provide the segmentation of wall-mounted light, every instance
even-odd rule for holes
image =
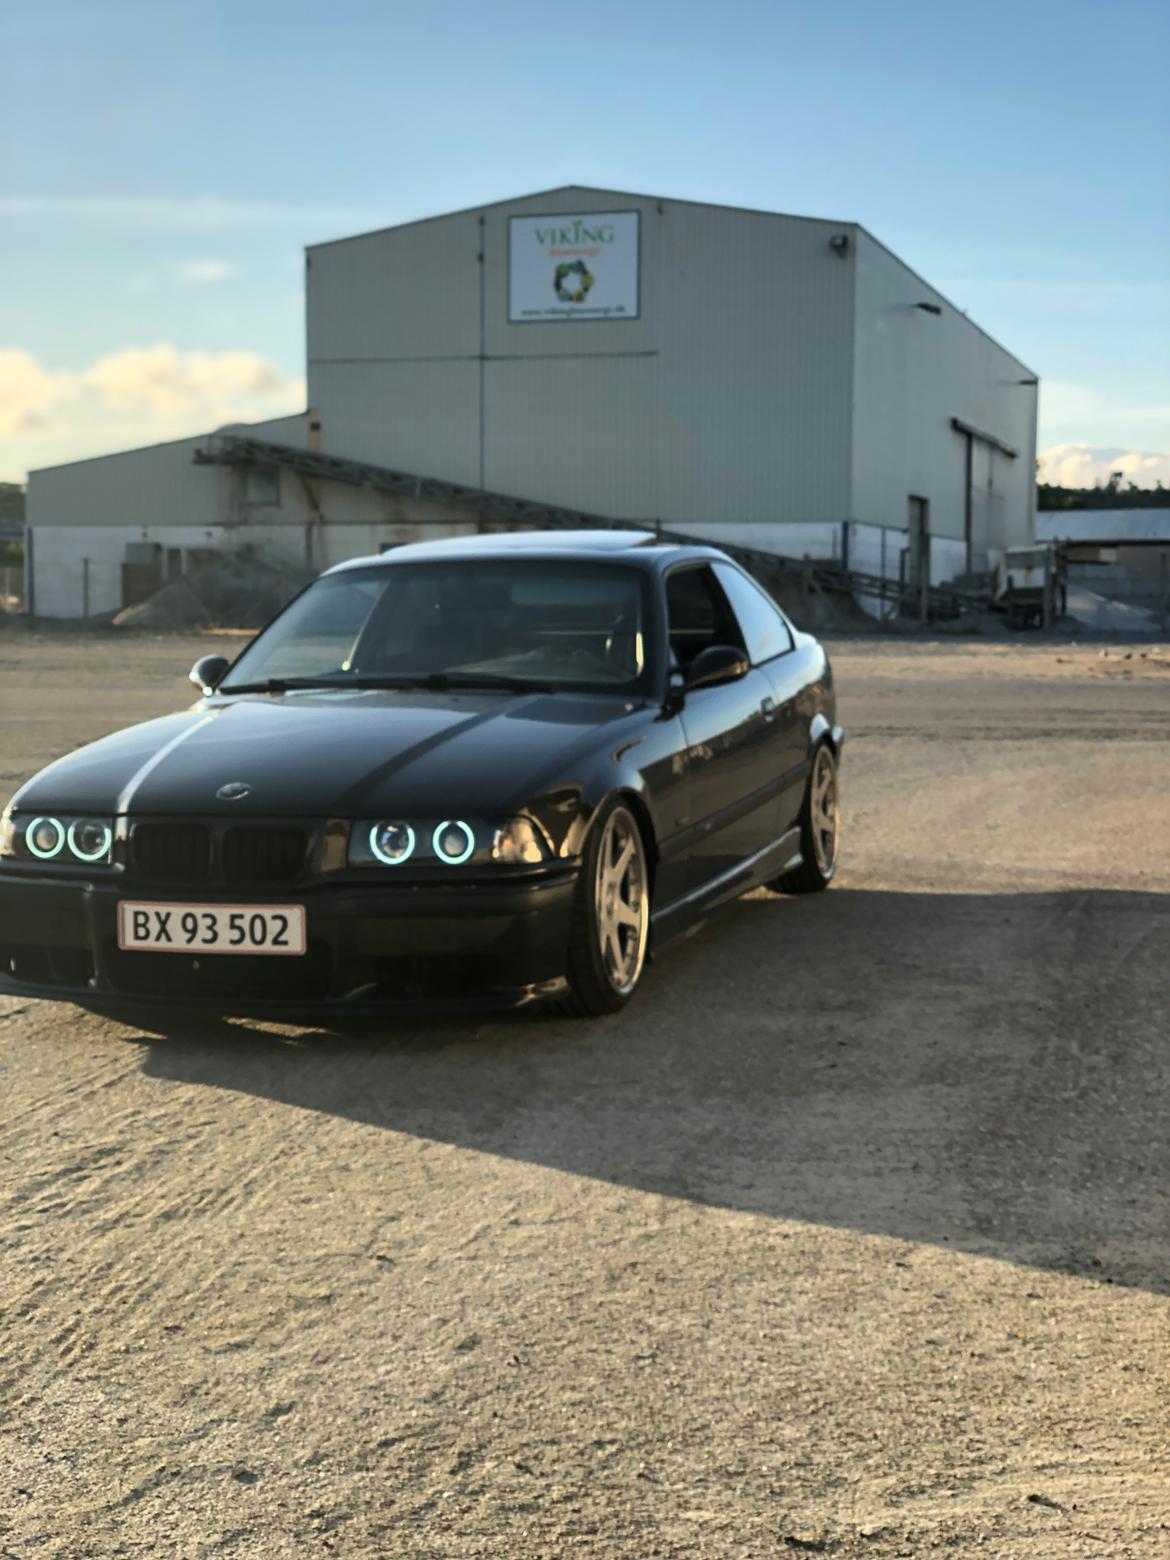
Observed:
[[[941,316],[942,310],[940,306],[931,302],[919,301],[912,306],[917,309],[935,316]]]
[[[1030,378],[1023,378],[1013,382],[1015,385],[1022,386],[1038,386],[1038,379],[1034,377]]]
[[[850,242],[848,234],[840,233],[832,236],[829,241],[829,246],[834,253],[840,256],[844,256],[848,251]]]

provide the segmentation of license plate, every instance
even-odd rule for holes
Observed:
[[[121,901],[118,908],[118,945],[125,950],[196,954],[235,954],[304,955],[307,947],[304,907],[295,905],[264,906],[193,904]]]

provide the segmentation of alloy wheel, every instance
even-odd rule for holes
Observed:
[[[840,826],[836,767],[832,756],[827,747],[820,747],[814,765],[811,788],[810,823],[817,866],[823,877],[830,877],[834,869],[838,849]]]
[[[645,957],[649,920],[646,862],[640,831],[630,811],[619,805],[606,819],[597,858],[595,885],[595,921],[601,965],[613,990],[623,995],[632,990],[640,975]]]

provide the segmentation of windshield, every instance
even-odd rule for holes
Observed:
[[[221,688],[224,693],[273,681],[325,680],[329,685],[433,678],[615,691],[638,681],[644,667],[643,584],[640,572],[627,566],[566,560],[466,559],[355,569],[322,577],[297,598],[243,654]]]

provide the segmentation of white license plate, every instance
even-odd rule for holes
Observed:
[[[304,955],[307,945],[304,907],[294,905],[258,906],[121,901],[118,907],[118,942],[120,949],[191,954],[235,954]]]

